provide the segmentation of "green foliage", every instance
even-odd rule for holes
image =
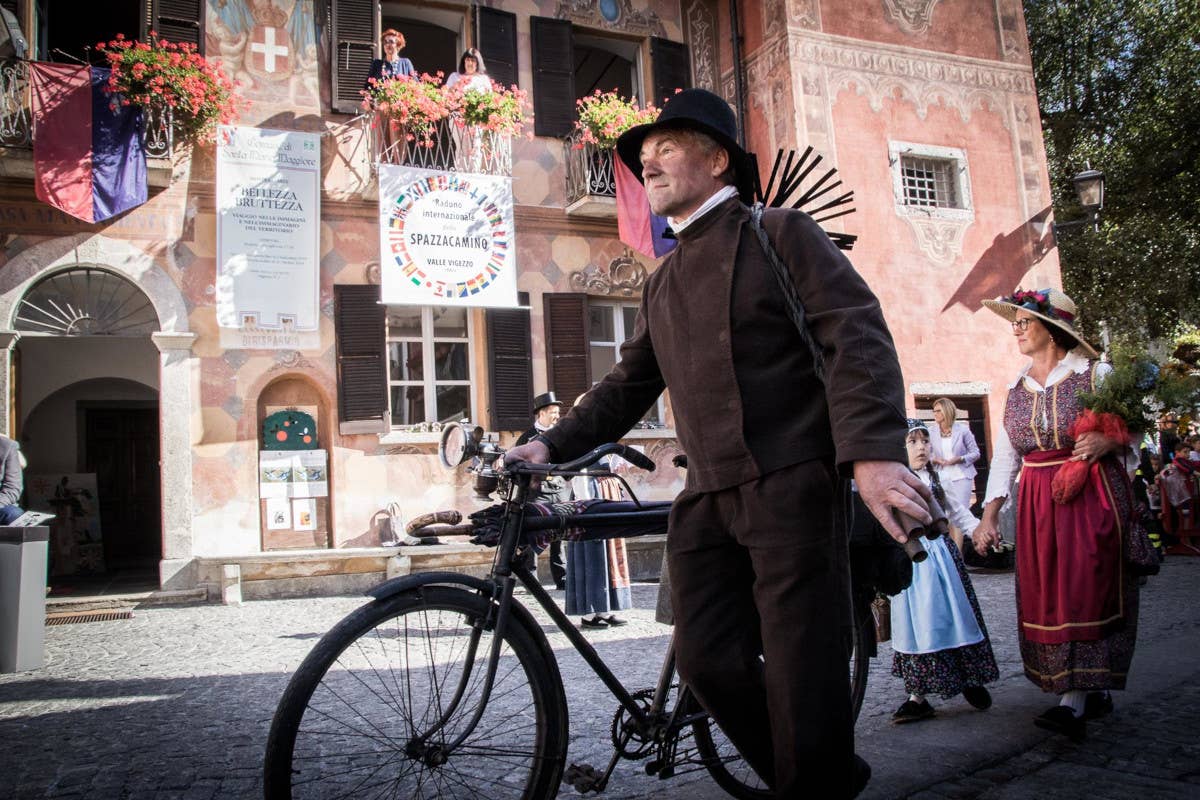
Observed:
[[[1099,319],[1106,320],[1115,338],[1142,346],[1168,337],[1180,322],[1200,319],[1200,105],[1200,4],[1192,0],[1024,0],[1057,219],[1064,221],[1081,217],[1071,178],[1089,164],[1106,173],[1106,200],[1100,232],[1081,229],[1061,235],[1059,245],[1065,289],[1083,309],[1082,326],[1087,334],[1097,340]]]
[[[1119,345],[1112,353],[1113,370],[1094,393],[1081,393],[1079,397],[1081,404],[1094,412],[1114,414],[1124,420],[1131,433],[1138,434],[1154,429],[1156,421],[1162,414],[1180,415],[1190,413],[1200,404],[1200,374],[1178,360],[1171,360],[1161,366],[1143,352],[1138,352]]]

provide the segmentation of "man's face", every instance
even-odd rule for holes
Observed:
[[[906,442],[910,469],[917,470],[923,469],[927,465],[929,458],[929,443],[926,437],[918,433],[909,436]]]
[[[646,192],[652,212],[658,215],[679,219],[689,216],[706,200],[724,185],[719,178],[728,166],[728,153],[719,147],[708,153],[695,137],[684,132],[667,130],[653,132],[644,140],[640,155]]]
[[[556,405],[552,405],[541,409],[537,413],[537,422],[542,426],[548,428],[556,424],[560,417],[560,408]]]

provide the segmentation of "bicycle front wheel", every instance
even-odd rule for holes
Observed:
[[[488,600],[462,588],[429,586],[364,606],[349,615],[323,637],[296,672],[281,699],[268,740],[264,774],[266,800],[357,798],[553,798],[567,757],[567,708],[557,664],[547,658],[529,630],[513,616],[504,632],[494,683],[485,703],[483,693],[494,634],[483,622],[488,616]],[[482,716],[471,725],[482,704]],[[462,744],[452,745],[466,731]]]

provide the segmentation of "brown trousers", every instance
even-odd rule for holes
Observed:
[[[851,646],[851,620],[847,540],[833,525],[835,473],[830,465],[815,460],[779,469],[750,482],[715,492],[682,492],[675,502],[669,520],[668,551],[678,671],[740,752],[782,798],[839,798],[852,796],[853,732],[848,663]]]

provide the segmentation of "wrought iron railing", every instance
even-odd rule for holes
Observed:
[[[613,166],[614,151],[609,148],[601,148],[592,143],[584,142],[579,131],[574,131],[564,139],[567,191],[567,201],[569,205],[587,196],[615,197],[615,180]]]
[[[34,131],[31,119],[28,62],[14,59],[0,60],[0,146],[23,148],[31,148],[34,138]],[[145,151],[147,156],[153,158],[169,158],[173,150],[173,134],[170,108],[164,106],[148,109],[144,115]]]
[[[27,62],[13,59],[0,60],[0,146],[17,147],[29,147],[32,143],[29,104],[29,88]]]
[[[477,126],[461,125],[454,119],[444,119],[437,122],[429,136],[410,139],[408,130],[386,115],[372,112],[364,115],[362,119],[371,148],[373,172],[377,163],[417,167],[440,171],[452,171],[504,176],[512,176],[512,150],[511,135],[494,133]]]

